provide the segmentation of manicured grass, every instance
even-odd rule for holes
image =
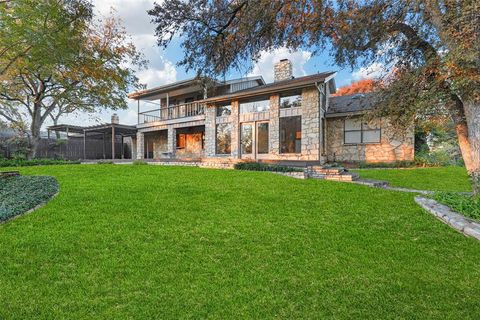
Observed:
[[[434,168],[395,169],[376,169],[356,170],[360,175],[361,178],[389,181],[392,186],[416,189],[438,191],[465,192],[471,191],[471,187],[467,172],[464,167],[438,167]]]
[[[4,221],[17,215],[22,214],[35,207],[50,200],[58,191],[58,184],[55,178],[46,176],[12,176],[14,177],[0,178],[0,222]]]
[[[291,318],[412,319],[443,318],[476,319],[480,313],[480,243],[453,230],[419,208],[413,201],[413,195],[350,184],[313,180],[298,180],[265,172],[231,171],[172,167],[113,165],[80,165],[21,168],[23,174],[55,175],[61,186],[61,193],[40,210],[0,226],[0,319],[116,319],[189,318],[238,319]]]
[[[439,192],[433,195],[432,198],[439,202],[448,206],[453,210],[465,216],[466,217],[480,221],[480,198],[469,195],[455,193]]]

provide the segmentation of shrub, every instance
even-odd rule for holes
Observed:
[[[101,160],[96,162],[98,163],[96,164],[113,164],[115,163],[111,160]]]
[[[455,193],[441,192],[433,194],[432,198],[437,201],[443,204],[449,206],[453,210],[465,216],[473,219],[480,220],[480,198],[476,198],[470,195]]]
[[[415,161],[417,165],[424,166],[463,166],[464,164],[462,157],[452,156],[448,150],[438,150],[440,151],[424,152],[418,152],[415,156]]]
[[[413,161],[398,161],[394,162],[388,163],[383,162],[375,163],[359,162],[358,166],[360,167],[358,168],[402,168],[415,167],[416,163]]]
[[[0,167],[20,167],[27,166],[50,165],[55,165],[74,164],[78,164],[81,162],[79,161],[71,161],[59,159],[33,159],[29,160],[23,159],[0,159]]]
[[[55,178],[47,176],[16,176],[14,177],[0,178],[0,221],[3,221],[25,212],[47,201],[55,194],[59,191],[59,187]]]
[[[303,169],[299,168],[285,166],[277,165],[266,164],[254,162],[245,162],[241,163],[238,163],[233,166],[237,170],[259,171],[263,171],[284,172],[303,172]]]
[[[147,165],[148,163],[146,161],[142,160],[134,160],[132,164],[135,165]]]

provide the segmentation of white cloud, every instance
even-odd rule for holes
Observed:
[[[366,67],[363,67],[353,72],[352,73],[352,77],[354,81],[356,81],[364,79],[374,79],[383,77],[387,72],[385,65],[381,63],[377,62],[376,62]]]
[[[306,75],[306,71],[304,70],[304,66],[311,56],[311,52],[305,51],[296,51],[292,52],[286,48],[279,48],[269,52],[265,51],[261,53],[260,58],[257,63],[255,63],[252,70],[249,74],[251,76],[255,75],[256,76],[261,75],[267,83],[272,82],[274,77],[273,70],[273,65],[282,59],[288,58],[292,62],[293,66],[293,75],[297,77]]]
[[[177,72],[174,64],[161,58],[164,62],[163,67],[157,68],[150,67],[145,70],[142,70],[137,73],[140,83],[147,85],[149,88],[175,82],[177,78]]]

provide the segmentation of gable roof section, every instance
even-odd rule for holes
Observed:
[[[335,76],[336,72],[324,72],[317,74],[295,78],[287,80],[275,82],[243,90],[237,91],[234,93],[224,95],[216,96],[203,100],[203,102],[212,103],[226,101],[236,99],[246,98],[268,94],[284,90],[288,90],[299,89],[315,85],[317,83],[325,83],[332,79]]]
[[[326,116],[329,117],[345,116],[359,114],[363,113],[368,110],[371,110],[374,106],[375,102],[375,98],[374,94],[370,93],[366,94],[363,93],[351,95],[331,97],[328,110]]]
[[[142,90],[138,91],[128,94],[128,98],[132,99],[136,99],[145,98],[178,89],[180,89],[202,84],[202,79],[195,77],[197,78],[192,78],[156,87],[149,89]]]

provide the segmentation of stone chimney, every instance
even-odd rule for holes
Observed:
[[[292,64],[290,60],[288,59],[283,59],[274,65],[274,80],[275,82],[279,81],[288,80],[293,78],[292,71]]]
[[[111,123],[114,124],[119,124],[119,117],[115,112],[113,115],[112,113],[111,119]]]

